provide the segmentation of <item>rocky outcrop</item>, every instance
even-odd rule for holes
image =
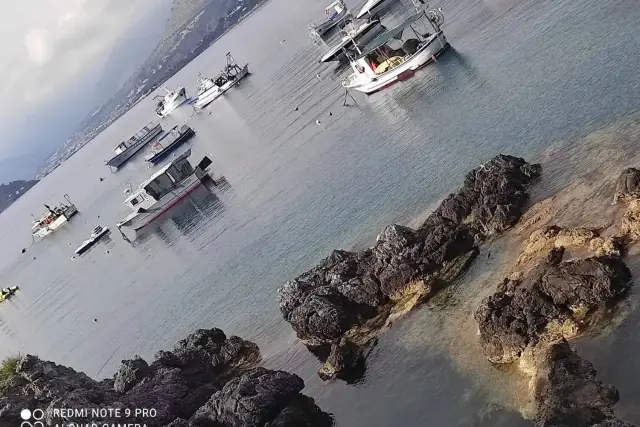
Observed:
[[[465,270],[478,253],[478,244],[485,238],[509,228],[518,220],[528,200],[526,186],[539,177],[541,170],[540,165],[530,165],[522,159],[510,156],[501,155],[467,174],[463,187],[456,193],[449,195],[417,230],[397,225],[387,226],[378,237],[374,247],[360,252],[335,251],[311,270],[284,285],[279,291],[280,309],[284,317],[292,326],[300,339],[310,346],[329,346],[346,336],[357,344],[363,344],[353,337],[354,331],[373,320],[391,314],[390,306],[411,305],[424,300],[449,283]]]
[[[193,417],[190,425],[197,427],[256,427],[282,425],[295,426],[327,426],[332,424],[332,418],[318,411],[311,399],[299,393],[304,387],[304,381],[295,375],[280,371],[273,371],[262,368],[256,368],[230,381],[203,406],[199,409]]]
[[[128,391],[152,371],[149,366],[143,359],[136,355],[133,360],[123,360],[119,369],[114,378],[114,388],[116,392],[123,393]]]
[[[297,376],[256,367],[260,359],[259,349],[255,344],[237,337],[228,337],[218,328],[207,330],[200,329],[179,342],[172,351],[160,351],[151,365],[139,357],[123,361],[114,378],[98,382],[72,369],[28,355],[21,359],[13,376],[4,384],[4,392],[0,398],[0,425],[19,423],[20,410],[27,408],[43,408],[47,424],[78,423],[112,423],[145,424],[149,427],[203,425],[193,417],[196,412],[201,419],[212,402],[228,403],[225,399],[243,395],[243,404],[253,404],[239,408],[226,406],[225,419],[248,419],[247,411],[268,415],[254,419],[267,420],[261,426],[270,421],[295,417],[308,417],[309,424],[292,424],[290,425],[329,426],[331,418],[316,407],[312,400],[300,394],[304,384]],[[153,417],[143,415],[108,419],[84,418],[77,415],[63,416],[52,409],[61,407],[72,408],[150,408],[157,410]],[[218,427],[237,424],[214,424]],[[323,425],[319,420],[330,420]],[[253,387],[248,394],[247,387]]]
[[[576,334],[582,320],[593,309],[601,307],[622,295],[630,285],[631,273],[622,260],[614,256],[601,256],[562,262],[564,248],[554,248],[543,262],[519,278],[506,278],[498,288],[497,292],[483,300],[475,314],[479,327],[481,341],[488,359],[495,363],[509,363],[518,359],[527,346],[536,345],[543,337],[552,338],[560,336],[570,337]]]
[[[636,168],[628,168],[623,170],[617,181],[614,197],[614,203],[627,199],[636,199],[640,198],[640,171]]]
[[[603,384],[596,376],[596,371],[591,363],[581,358],[564,339],[549,344],[536,347],[530,347],[524,355],[520,363],[531,375],[531,386],[535,407],[535,424],[540,427],[551,426],[589,427],[613,417],[613,406],[618,400],[618,393],[614,386]]]
[[[325,362],[318,371],[318,375],[324,380],[342,379],[349,383],[354,382],[362,378],[365,370],[365,360],[368,353],[377,343],[377,338],[373,338],[368,342],[361,346],[355,344],[345,337],[331,344],[330,354]]]

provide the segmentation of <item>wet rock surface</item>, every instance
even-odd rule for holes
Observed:
[[[531,354],[523,356],[523,360],[528,359],[534,370],[531,381],[536,408],[535,424],[539,426],[558,426],[589,427],[597,423],[613,417],[613,406],[618,400],[618,393],[614,386],[603,384],[596,376],[596,370],[590,362],[581,358],[563,338],[562,340],[527,350]]]
[[[591,310],[603,306],[621,296],[630,286],[631,273],[622,260],[614,256],[601,256],[562,262],[564,248],[555,248],[549,252],[546,259],[519,278],[507,278],[499,286],[496,293],[484,299],[474,314],[479,327],[481,341],[488,359],[495,363],[509,363],[518,359],[527,346],[537,344],[545,336],[553,338],[559,336],[570,337],[576,334],[580,322]]]
[[[205,330],[200,329],[179,342],[172,351],[160,351],[151,365],[139,357],[123,361],[113,380],[96,381],[84,374],[69,368],[28,355],[19,360],[14,376],[4,383],[4,389],[0,396],[0,425],[20,424],[20,411],[25,408],[42,408],[45,412],[45,420],[48,425],[67,423],[141,423],[150,427],[198,425],[192,418],[196,413],[205,418],[207,405],[217,402],[225,408],[224,417],[220,422],[236,419],[252,419],[246,412],[250,406],[239,408],[223,405],[233,399],[252,405],[249,412],[264,414],[253,418],[267,421],[295,419],[309,419],[308,423],[289,425],[330,426],[332,421],[330,416],[324,413],[308,398],[300,394],[305,384],[298,376],[256,367],[260,360],[259,349],[255,344],[237,337],[227,337],[219,328]],[[107,413],[102,419],[74,415],[62,417],[52,409],[62,408],[131,409],[130,416],[113,417]],[[133,414],[134,408],[152,408],[156,411],[153,417]],[[246,424],[210,424],[220,426]],[[318,420],[329,420],[329,424],[323,424]]]
[[[526,187],[540,176],[541,166],[529,164],[520,158],[500,155],[466,175],[463,187],[459,191],[448,196],[417,230],[397,225],[389,225],[379,235],[374,247],[358,252],[336,250],[312,269],[284,285],[279,291],[281,314],[292,326],[300,339],[310,346],[331,345],[367,322],[389,310],[389,306],[423,301],[453,280],[468,267],[478,253],[478,245],[484,238],[506,230],[518,220],[528,200]]]

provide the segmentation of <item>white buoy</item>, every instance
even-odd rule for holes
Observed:
[[[321,121],[320,120],[316,120],[316,125],[321,125]]]

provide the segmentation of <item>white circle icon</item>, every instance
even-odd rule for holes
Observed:
[[[31,417],[31,411],[28,409],[23,409],[20,414],[21,418],[24,420],[29,420]]]

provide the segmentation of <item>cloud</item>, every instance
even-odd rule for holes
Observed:
[[[136,24],[150,9],[163,3],[167,4],[168,0],[22,0],[3,5],[3,14],[7,22],[0,30],[0,59],[4,66],[0,68],[0,98],[13,100],[14,104],[0,106],[0,116],[30,108],[52,97],[57,91],[72,84],[76,75],[91,69],[100,69],[104,64],[111,48],[125,30]]]
[[[24,43],[31,61],[37,65],[43,65],[53,58],[53,49],[49,40],[48,31],[40,28],[30,29],[27,33],[24,39]]]

